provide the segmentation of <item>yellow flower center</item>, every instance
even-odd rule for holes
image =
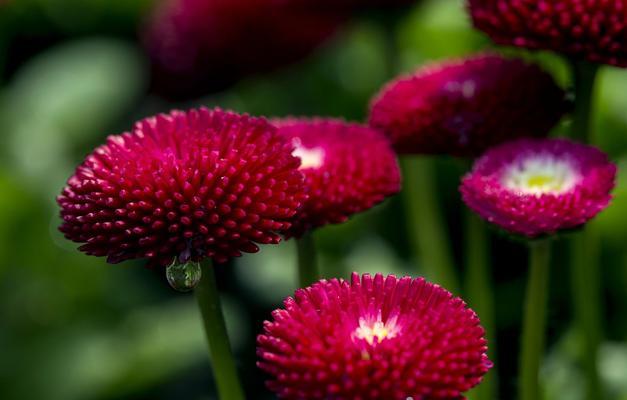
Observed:
[[[354,331],[353,336],[355,338],[365,340],[371,345],[382,342],[383,340],[392,338],[396,336],[400,330],[396,325],[396,319],[391,319],[384,323],[382,321],[380,317],[373,321],[372,319],[360,318],[359,323],[359,327]]]
[[[318,168],[322,166],[324,161],[324,150],[319,147],[312,148],[308,148],[298,145],[294,151],[293,151],[292,155],[301,159],[301,164],[299,169],[314,169]]]
[[[549,156],[540,156],[529,158],[519,163],[512,165],[504,174],[502,180],[505,186],[512,190],[527,194],[541,195],[549,193],[553,194],[557,194],[565,192],[571,189],[578,181],[578,174],[568,160],[559,159]]]
[[[556,189],[559,189],[560,184],[552,176],[542,175],[533,175],[528,178],[527,184],[530,188],[537,187],[541,187],[553,185],[553,186],[557,186]]]

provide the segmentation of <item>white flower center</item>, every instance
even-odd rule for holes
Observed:
[[[539,156],[530,157],[515,163],[509,167],[504,173],[502,178],[502,182],[508,189],[520,192],[524,194],[542,195],[543,194],[558,194],[566,192],[576,185],[580,177],[578,173],[569,160],[556,158],[551,155],[537,155]]]
[[[469,79],[461,82],[459,81],[454,81],[448,82],[445,86],[445,90],[448,90],[450,92],[455,93],[460,92],[464,98],[469,99],[473,98],[476,92],[477,85],[475,81]]]
[[[315,169],[319,168],[323,165],[324,159],[325,154],[323,149],[319,147],[312,148],[308,148],[301,146],[303,145],[298,144],[292,154],[292,155],[301,159],[301,164],[299,169]]]
[[[365,340],[371,345],[382,342],[383,340],[393,338],[400,332],[400,327],[397,326],[396,322],[396,318],[391,318],[384,323],[379,315],[378,319],[368,318],[359,318],[359,327],[353,332],[353,338]]]

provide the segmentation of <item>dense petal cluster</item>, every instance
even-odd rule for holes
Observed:
[[[605,154],[593,147],[561,139],[520,139],[491,149],[477,160],[471,172],[464,177],[460,189],[465,203],[486,220],[512,233],[533,237],[554,233],[561,230],[575,228],[584,224],[608,206],[615,183],[616,167]]]
[[[201,94],[208,90],[222,89],[245,75],[269,71],[286,64],[294,62],[304,57],[334,33],[344,18],[341,14],[328,12],[310,2],[266,0],[165,0],[160,4],[146,30],[144,42],[153,62],[153,78],[156,89],[169,96],[185,96]]]
[[[469,9],[476,27],[486,32],[496,43],[536,49],[548,49],[596,62],[627,67],[627,0],[584,1],[580,0],[556,0],[550,1],[528,0],[469,0]]]
[[[259,249],[255,243],[276,243],[280,239],[276,232],[290,227],[290,220],[306,198],[303,189],[304,177],[298,170],[299,160],[292,155],[293,147],[265,120],[223,111],[202,108],[185,112],[177,111],[145,119],[137,123],[131,132],[109,137],[107,143],[96,149],[77,169],[58,198],[63,223],[60,229],[68,239],[84,244],[79,248],[90,255],[105,256],[112,263],[135,258],[147,258],[152,265],[167,265],[177,257],[179,261],[198,260],[208,256],[219,262],[246,252],[255,252]]]
[[[346,221],[351,215],[368,209],[382,201],[388,196],[395,194],[400,191],[400,173],[395,153],[384,135],[366,126],[332,119],[285,119],[272,121],[282,135],[288,138],[296,148],[294,154],[302,159],[301,170],[306,178],[306,187],[308,199],[296,215],[291,229],[287,232],[287,236],[301,236],[305,231],[330,223],[340,223]]]
[[[388,84],[371,104],[370,125],[383,131],[390,137],[398,153],[423,154],[448,154],[460,156],[476,156],[489,147],[513,138],[528,136],[544,136],[555,125],[566,110],[565,93],[555,84],[552,77],[537,67],[515,59],[509,59],[496,55],[479,55],[467,59],[426,66],[412,75],[401,78]]]
[[[462,393],[478,384],[492,365],[486,355],[485,333],[476,314],[459,298],[455,298],[447,291],[420,278],[363,275],[354,273],[350,282],[336,279],[320,281],[307,288],[296,291],[295,297],[284,300],[284,308],[273,311],[273,321],[265,321],[263,334],[257,336],[259,367],[272,376],[267,384],[281,399],[416,399],[460,399]]]

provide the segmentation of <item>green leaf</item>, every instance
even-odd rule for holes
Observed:
[[[136,49],[123,42],[109,39],[86,39],[66,43],[42,53],[25,65],[17,74],[7,90],[0,107],[4,112],[7,136],[5,149],[15,169],[26,177],[48,197],[53,197],[59,190],[78,161],[73,155],[75,151],[101,141],[117,121],[128,111],[144,88],[143,65]]]

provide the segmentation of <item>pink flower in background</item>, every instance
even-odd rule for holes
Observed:
[[[345,221],[353,214],[367,210],[400,190],[400,173],[395,154],[386,138],[380,133],[366,126],[333,119],[295,119],[272,120],[280,133],[290,140],[296,149],[293,154],[301,159],[301,170],[306,178],[306,190],[309,197],[302,208],[296,215],[292,226],[288,232],[288,236],[299,236],[308,230],[331,223],[340,223]]]
[[[397,152],[404,154],[449,154],[459,156],[476,156],[491,146],[514,138],[526,136],[545,136],[566,111],[565,93],[556,85],[551,76],[537,67],[516,59],[510,59],[495,55],[479,55],[465,59],[429,65],[408,76],[402,77],[388,84],[372,101],[370,116],[370,125],[385,132],[391,139]]]
[[[165,0],[159,4],[144,34],[144,42],[153,64],[153,79],[157,89],[167,95],[180,97],[203,94],[209,91],[223,89],[246,75],[270,71],[278,67],[300,60],[321,44],[334,33],[345,18],[343,14],[333,13],[313,3],[285,0]]]
[[[493,366],[486,354],[485,333],[476,314],[460,299],[454,297],[447,291],[420,278],[362,275],[354,273],[350,282],[336,279],[320,281],[307,288],[296,291],[295,297],[286,299],[283,308],[273,311],[273,321],[265,321],[263,333],[257,337],[259,367],[271,376],[266,385],[282,399],[417,399],[461,399],[463,393],[481,382],[483,375]]]
[[[97,148],[77,169],[58,198],[63,222],[60,228],[67,238],[83,244],[80,249],[90,255],[106,256],[109,262],[116,263],[127,259],[146,258],[151,265],[167,265],[177,257],[180,261],[197,260],[208,257],[221,262],[245,252],[255,252],[259,249],[255,243],[277,243],[280,239],[276,232],[289,228],[291,219],[306,198],[303,189],[303,175],[298,170],[299,160],[292,155],[293,145],[276,133],[275,128],[264,120],[221,110],[200,109],[186,112],[177,111],[145,119],[137,123],[131,132],[108,137],[107,143]]]
[[[550,1],[528,0],[469,0],[468,5],[475,27],[487,33],[496,43],[528,48],[552,50],[595,62],[627,67],[627,0],[584,1],[580,0],[556,0]]]
[[[562,139],[520,139],[488,150],[475,164],[471,172],[464,177],[460,189],[464,202],[484,219],[499,226],[509,232],[530,237],[535,237],[581,226],[608,206],[615,183],[616,167],[605,154],[593,147]]]

